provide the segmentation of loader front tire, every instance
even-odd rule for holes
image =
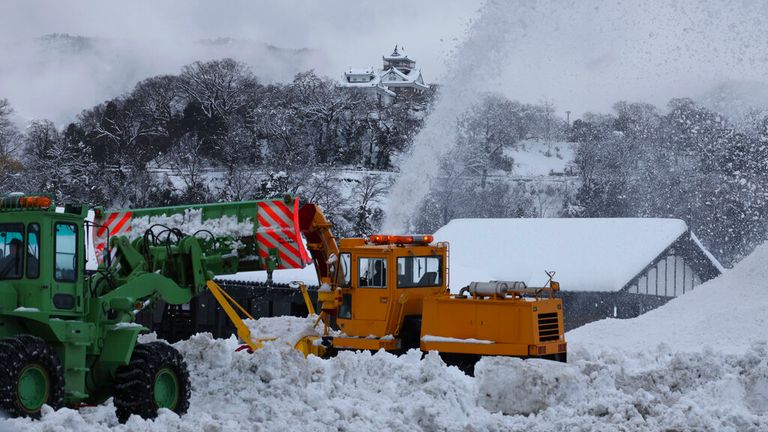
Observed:
[[[174,348],[167,344],[160,342],[154,342],[145,344],[137,344],[128,365],[117,369],[114,403],[118,420],[124,424],[133,413],[147,419],[156,418],[160,408],[170,409],[180,415],[185,414],[189,408],[190,390],[189,374],[186,363],[180,353]]]
[[[42,405],[47,404],[57,410],[63,406],[64,386],[64,374],[61,362],[49,344],[40,338],[30,335],[19,335],[0,341],[0,406],[10,415],[14,417],[22,417],[40,418]]]

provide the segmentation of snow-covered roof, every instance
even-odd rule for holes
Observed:
[[[421,78],[421,69],[414,69],[406,73],[395,67],[391,68],[381,72],[381,81],[383,85],[390,86],[415,86],[427,89],[429,87],[424,84]],[[389,78],[394,75],[395,79]]]
[[[541,286],[548,280],[545,271],[556,271],[556,278],[564,291],[619,291],[682,235],[688,232],[686,222],[676,219],[627,218],[523,219],[454,219],[435,233],[435,240],[450,242],[450,284],[453,292],[473,281],[502,280],[521,280],[532,286]]]
[[[542,286],[547,278],[544,271],[556,271],[556,278],[561,284],[561,289],[569,291],[619,291],[682,235],[691,235],[694,244],[699,247],[718,270],[725,270],[693,237],[684,221],[676,219],[629,218],[574,218],[564,219],[546,218],[522,219],[454,219],[435,233],[435,241],[448,241],[450,245],[450,288],[454,292],[474,281],[505,280],[520,280],[531,286]],[[274,271],[274,282],[285,283],[299,280],[311,285],[317,285],[316,269],[311,264],[303,269]],[[266,272],[260,271],[220,277],[231,280],[266,281]]]
[[[399,52],[398,47],[396,44],[393,51],[389,56],[383,56],[383,59],[388,60],[397,60],[408,59],[407,55],[405,55]]]
[[[376,73],[373,67],[369,67],[367,68],[349,68],[349,70],[344,74],[349,75],[368,75]]]

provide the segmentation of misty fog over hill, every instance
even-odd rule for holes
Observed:
[[[158,39],[151,42],[126,39],[91,37],[65,34],[48,34],[37,38],[2,43],[2,50],[5,55],[0,58],[0,93],[14,105],[19,123],[24,123],[33,119],[48,118],[61,125],[73,120],[81,110],[129,91],[141,80],[156,75],[178,73],[182,66],[197,61],[231,57],[247,64],[263,83],[291,81],[296,73],[324,65],[323,52],[315,49],[288,49],[257,41],[224,37],[220,38],[193,40],[181,43]]]

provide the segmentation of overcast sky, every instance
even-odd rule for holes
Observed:
[[[429,0],[347,1],[336,0],[272,1],[208,1],[190,0],[162,1],[136,0],[110,1],[4,0],[0,5],[0,39],[7,41],[33,38],[43,34],[56,33],[113,38],[124,38],[144,41],[167,40],[185,41],[221,37],[229,37],[260,41],[287,48],[311,48],[323,50],[332,64],[319,65],[322,70],[341,65],[379,63],[381,55],[389,52],[395,44],[404,44],[407,52],[421,63],[426,71],[441,70],[445,52],[454,46],[480,4],[480,0],[454,1]]]
[[[138,79],[157,73],[177,73],[181,66],[201,56],[216,56],[210,52],[202,54],[190,45],[199,39],[225,37],[264,42],[281,47],[314,49],[313,54],[300,65],[335,78],[348,66],[377,66],[396,43],[405,46],[406,52],[419,63],[428,82],[438,81],[444,74],[449,52],[462,40],[482,1],[395,0],[375,1],[308,0],[254,1],[79,1],[0,1],[0,97],[8,97],[22,118],[48,117],[62,123],[86,107],[128,91]],[[525,32],[511,41],[513,56],[505,61],[495,88],[511,97],[529,102],[551,100],[562,112],[568,109],[578,113],[589,110],[606,111],[618,99],[643,100],[663,106],[670,97],[700,95],[723,81],[765,82],[768,69],[768,2],[760,0],[697,1],[637,0],[565,0],[540,1],[508,0],[510,15]],[[74,62],[31,49],[25,42],[48,33],[66,33],[119,41],[115,46]],[[245,60],[268,78],[290,80],[288,69],[270,70],[251,57]],[[472,56],[477,68],[485,67],[483,56]]]

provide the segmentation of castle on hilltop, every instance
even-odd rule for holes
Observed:
[[[420,92],[429,89],[429,85],[425,84],[420,68],[416,68],[416,62],[403,53],[403,47],[396,46],[390,55],[382,57],[383,65],[381,69],[375,70],[373,66],[366,68],[350,68],[344,72],[341,86],[365,89],[376,95],[380,101],[387,103],[392,101],[397,95],[409,92]]]

